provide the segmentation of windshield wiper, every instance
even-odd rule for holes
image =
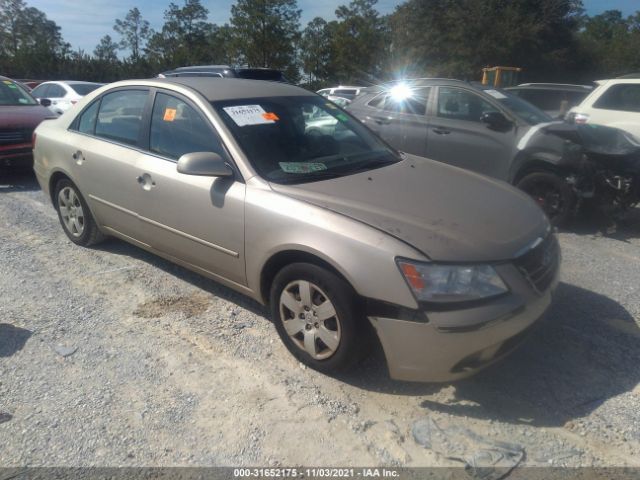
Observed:
[[[294,177],[286,177],[282,179],[272,180],[284,184],[306,183],[315,181],[322,180],[330,179],[339,177],[344,176],[344,172],[335,172],[321,171],[319,172],[297,175]]]

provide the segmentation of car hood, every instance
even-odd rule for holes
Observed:
[[[389,166],[340,178],[296,185],[271,184],[274,191],[340,213],[385,232],[411,245],[434,261],[472,262],[509,260],[518,256],[539,237],[545,237],[550,227],[544,213],[528,196],[505,183],[441,163],[406,154],[405,160]]]
[[[40,105],[26,105],[22,106],[0,106],[0,128],[17,128],[30,127],[35,128],[42,120],[50,118],[55,118],[55,115],[48,109]]]

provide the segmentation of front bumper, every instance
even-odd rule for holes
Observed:
[[[465,309],[423,313],[421,319],[405,320],[377,315],[369,315],[369,320],[375,328],[384,350],[391,377],[398,380],[434,382],[452,381],[469,376],[504,357],[516,347],[550,306],[552,293],[558,282],[557,270],[549,287],[543,292],[536,292],[530,283],[513,264],[504,264],[495,268],[510,287],[510,293],[483,305]]]
[[[33,165],[33,156],[31,144],[19,144],[17,145],[5,145],[0,147],[0,166],[5,167],[24,166],[28,167]]]

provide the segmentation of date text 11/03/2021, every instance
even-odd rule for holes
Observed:
[[[233,474],[234,478],[305,478],[309,479],[320,478],[396,478],[400,476],[397,470],[385,468],[284,468],[280,467],[278,468],[240,468],[234,469]]]

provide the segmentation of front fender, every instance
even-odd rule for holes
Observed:
[[[421,253],[397,239],[365,224],[342,215],[275,192],[269,189],[247,187],[245,218],[246,224],[245,235],[247,279],[249,288],[256,292],[261,291],[261,273],[270,258],[282,251],[298,251],[313,255],[333,266],[352,286],[359,295],[416,309],[417,304],[395,262],[396,257],[413,258],[419,260],[428,260]]]

